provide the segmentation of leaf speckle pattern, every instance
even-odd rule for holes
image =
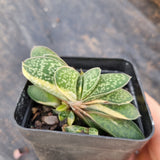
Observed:
[[[80,74],[74,69],[70,67],[62,67],[58,69],[55,74],[55,78],[56,84],[59,90],[67,97],[71,100],[74,101],[76,101],[77,98],[76,93],[77,81]]]
[[[112,104],[122,105],[123,104],[130,103],[133,99],[132,95],[127,91],[123,89],[119,89],[115,91],[110,93],[105,96],[99,98],[98,100],[103,100],[102,104],[103,103],[107,103]]]
[[[27,72],[33,76],[38,78],[41,79],[42,79],[51,83],[54,83],[54,77],[53,77],[56,70],[58,68],[62,66],[63,66],[63,64],[57,60],[56,59],[52,59],[40,57],[36,58],[32,58],[28,59],[25,61],[24,62],[24,67]]]
[[[143,139],[144,137],[144,136],[136,124],[132,121],[125,120],[112,118],[110,117],[108,117],[94,113],[90,113],[90,115],[98,126],[102,129],[104,130],[112,135],[114,135],[116,137],[128,138],[133,139]]]
[[[98,83],[95,89],[95,90],[86,98],[90,100],[91,99],[102,96],[107,95],[107,94],[116,90],[123,87],[124,86],[129,82],[130,78],[131,77],[123,73],[111,73],[109,74],[102,74]]]
[[[83,86],[82,99],[84,99],[86,97],[93,91],[97,84],[99,80],[101,72],[101,69],[97,67],[98,68],[93,68],[84,73],[83,78]]]
[[[126,90],[122,89],[129,81],[131,77],[124,73],[111,73],[101,74],[101,69],[98,67],[93,68],[83,73],[83,71],[80,73],[73,68],[68,66],[55,52],[48,48],[44,46],[35,46],[31,51],[31,58],[25,60],[22,64],[22,71],[24,75],[28,80],[34,84],[28,88],[28,95],[36,102],[45,105],[51,106],[55,108],[58,113],[58,117],[60,121],[67,120],[63,126],[61,131],[66,131],[76,133],[85,133],[89,134],[98,135],[97,129],[101,129],[106,132],[116,137],[136,139],[143,139],[144,137],[142,132],[132,120],[134,120],[140,117],[140,113],[136,107],[130,103],[133,99],[132,95]],[[76,116],[83,120],[89,126],[95,128],[88,128],[80,126],[76,126],[77,121],[73,121],[78,118]]]
[[[42,56],[46,54],[57,55],[56,53],[47,47],[43,46],[37,46],[33,47],[33,49],[31,51],[31,57],[35,57]]]

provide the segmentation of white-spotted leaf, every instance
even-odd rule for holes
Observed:
[[[47,58],[41,57],[33,57],[35,58],[30,58],[25,60],[22,64],[22,71],[24,76],[30,81],[37,86],[43,89],[51,94],[52,94],[59,98],[64,100],[68,100],[65,96],[60,93],[55,84],[54,78],[54,74],[57,69],[63,65],[62,63],[54,59]]]
[[[97,67],[95,68],[93,68],[89,70],[83,74],[83,88],[82,95],[82,99],[84,99],[93,91],[97,84],[99,80],[101,73],[101,69]]]
[[[144,137],[143,133],[142,132],[138,127],[133,121],[126,120],[113,118],[111,117],[104,116],[103,114],[99,114],[92,112],[88,112],[88,113],[92,118],[93,121],[103,130],[107,132],[115,137],[125,138],[134,139],[143,139]]]
[[[102,74],[100,77],[100,79],[95,89],[85,100],[85,101],[89,101],[93,99],[98,99],[96,98],[101,97],[107,95],[107,94],[112,92],[123,87],[124,86],[128,83],[131,77],[129,75],[122,73],[108,73],[106,74]]]
[[[56,85],[60,92],[66,96],[70,101],[76,101],[77,97],[76,92],[77,85],[77,81],[79,76],[79,74],[76,70],[71,67],[70,67],[64,66],[66,67],[60,67],[55,73],[55,79]]]
[[[92,135],[98,135],[98,130],[95,128],[91,128],[93,127],[89,128],[85,127],[76,125],[72,125],[70,126],[63,126],[63,130],[66,132],[76,133],[80,133]]]
[[[123,89],[119,89],[117,90],[112,92],[104,96],[98,98],[98,99],[87,102],[85,103],[88,104],[98,104],[96,103],[105,104],[115,104],[120,105],[129,103],[133,100],[133,96],[127,91]]]
[[[52,58],[57,60],[61,62],[64,66],[68,66],[66,62],[57,55],[47,54],[45,54],[44,57]]]
[[[47,47],[43,46],[34,46],[31,51],[30,55],[31,57],[35,57],[42,56],[46,54],[57,55],[58,56],[56,53]]]
[[[89,110],[94,111],[105,114],[108,116],[114,117],[116,118],[130,120],[134,120],[138,118],[139,116],[140,118],[140,114],[138,110],[133,105],[129,103],[130,104],[116,105],[106,105],[98,104],[88,105],[86,109]]]

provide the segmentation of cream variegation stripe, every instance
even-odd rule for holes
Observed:
[[[99,104],[95,104],[97,105],[93,105],[87,106],[87,109],[92,110],[94,110],[100,112],[105,113],[113,117],[123,119],[129,120],[127,117],[109,108]]]
[[[26,71],[23,66],[23,62],[22,64],[22,71],[24,76],[35,85],[43,89],[53,95],[57,97],[58,98],[59,98],[63,100],[68,100],[65,96],[60,93],[55,84],[52,84],[48,82],[33,76]]]

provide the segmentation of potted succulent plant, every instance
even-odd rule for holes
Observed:
[[[25,60],[22,64],[22,70],[23,74],[31,83],[28,82],[23,92],[16,109],[15,116],[16,121],[19,125],[20,130],[27,139],[31,141],[40,159],[82,159],[121,160],[127,158],[131,152],[141,147],[151,137],[153,130],[150,114],[146,105],[137,79],[132,65],[128,62],[123,60],[87,59],[66,58],[66,61],[74,67],[70,66],[53,51],[47,47],[41,46],[36,46],[31,51],[31,57]],[[50,106],[49,115],[40,117],[40,125],[48,123],[54,131],[44,130],[40,126],[40,131],[34,128],[35,124],[29,125],[31,120],[35,122],[35,117],[40,116],[32,113],[37,112],[37,108],[35,109],[33,104],[43,104],[39,107]],[[96,66],[94,67],[94,61],[96,61]],[[133,76],[133,80],[131,80],[131,76]]]

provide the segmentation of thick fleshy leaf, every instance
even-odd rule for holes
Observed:
[[[71,111],[70,111],[67,118],[67,123],[70,127],[74,122],[75,120],[75,116],[73,112]]]
[[[64,94],[68,99],[72,101],[76,101],[77,97],[76,94],[77,82],[79,75],[79,74],[74,68],[70,67],[66,67],[68,66],[64,67],[60,67],[55,73],[55,79],[56,85],[60,92]]]
[[[124,86],[128,83],[131,77],[128,75],[124,73],[108,73],[106,74],[102,74],[100,77],[100,79],[95,89],[85,100],[85,101],[89,101],[93,99],[98,99],[96,98],[101,97],[107,95],[107,94],[112,92],[123,87]]]
[[[141,116],[140,115],[138,111],[135,106],[129,103],[130,104],[116,105],[106,105],[98,104],[88,105],[86,109],[88,110],[92,110],[100,113],[107,114],[107,116],[111,116],[116,118],[130,120],[134,120]]]
[[[63,130],[66,132],[76,133],[80,133],[94,135],[98,135],[98,130],[95,128],[89,128],[81,126],[76,125],[72,125],[70,126],[63,126]]]
[[[30,85],[27,90],[28,94],[30,97],[32,99],[36,102],[44,105],[56,107],[57,106],[61,103],[60,102],[56,97],[40,88],[34,85]]]
[[[101,73],[101,69],[97,67],[95,68],[93,68],[84,73],[83,78],[83,88],[82,95],[82,99],[86,98],[94,89],[96,86],[100,78]]]
[[[127,91],[123,89],[119,89],[106,95],[98,98],[98,99],[87,102],[85,103],[88,104],[98,104],[96,103],[105,104],[115,104],[120,105],[130,103],[133,99],[132,95]]]
[[[59,112],[58,117],[59,120],[62,121],[66,119],[67,119],[68,116],[70,112],[69,110],[64,110],[66,111]]]
[[[57,55],[56,53],[47,47],[43,46],[34,46],[31,51],[30,56],[33,57],[42,56],[46,54]]]
[[[93,127],[89,128],[89,135],[98,135],[98,130],[95,128],[91,128]]]
[[[63,100],[68,100],[64,95],[60,93],[55,84],[54,78],[54,74],[57,69],[63,65],[62,63],[54,59],[47,58],[41,57],[37,57],[33,58],[30,58],[25,60],[22,64],[22,71],[24,76],[35,85],[43,89],[51,94],[52,94],[59,98]]]
[[[82,96],[83,84],[83,75],[80,75],[77,81],[77,100],[80,100]]]
[[[107,117],[102,114],[98,114],[90,112],[89,114],[92,118],[95,123],[102,129],[115,137],[125,138],[134,139],[143,139],[144,137],[143,133],[141,131],[136,124],[132,121],[125,120],[112,118],[111,117]]]
[[[57,105],[56,111],[57,111],[61,112],[67,110],[69,107],[67,104],[62,104],[58,106]]]
[[[44,57],[52,58],[57,60],[61,62],[64,66],[68,66],[66,62],[57,55],[47,54],[45,54]]]

